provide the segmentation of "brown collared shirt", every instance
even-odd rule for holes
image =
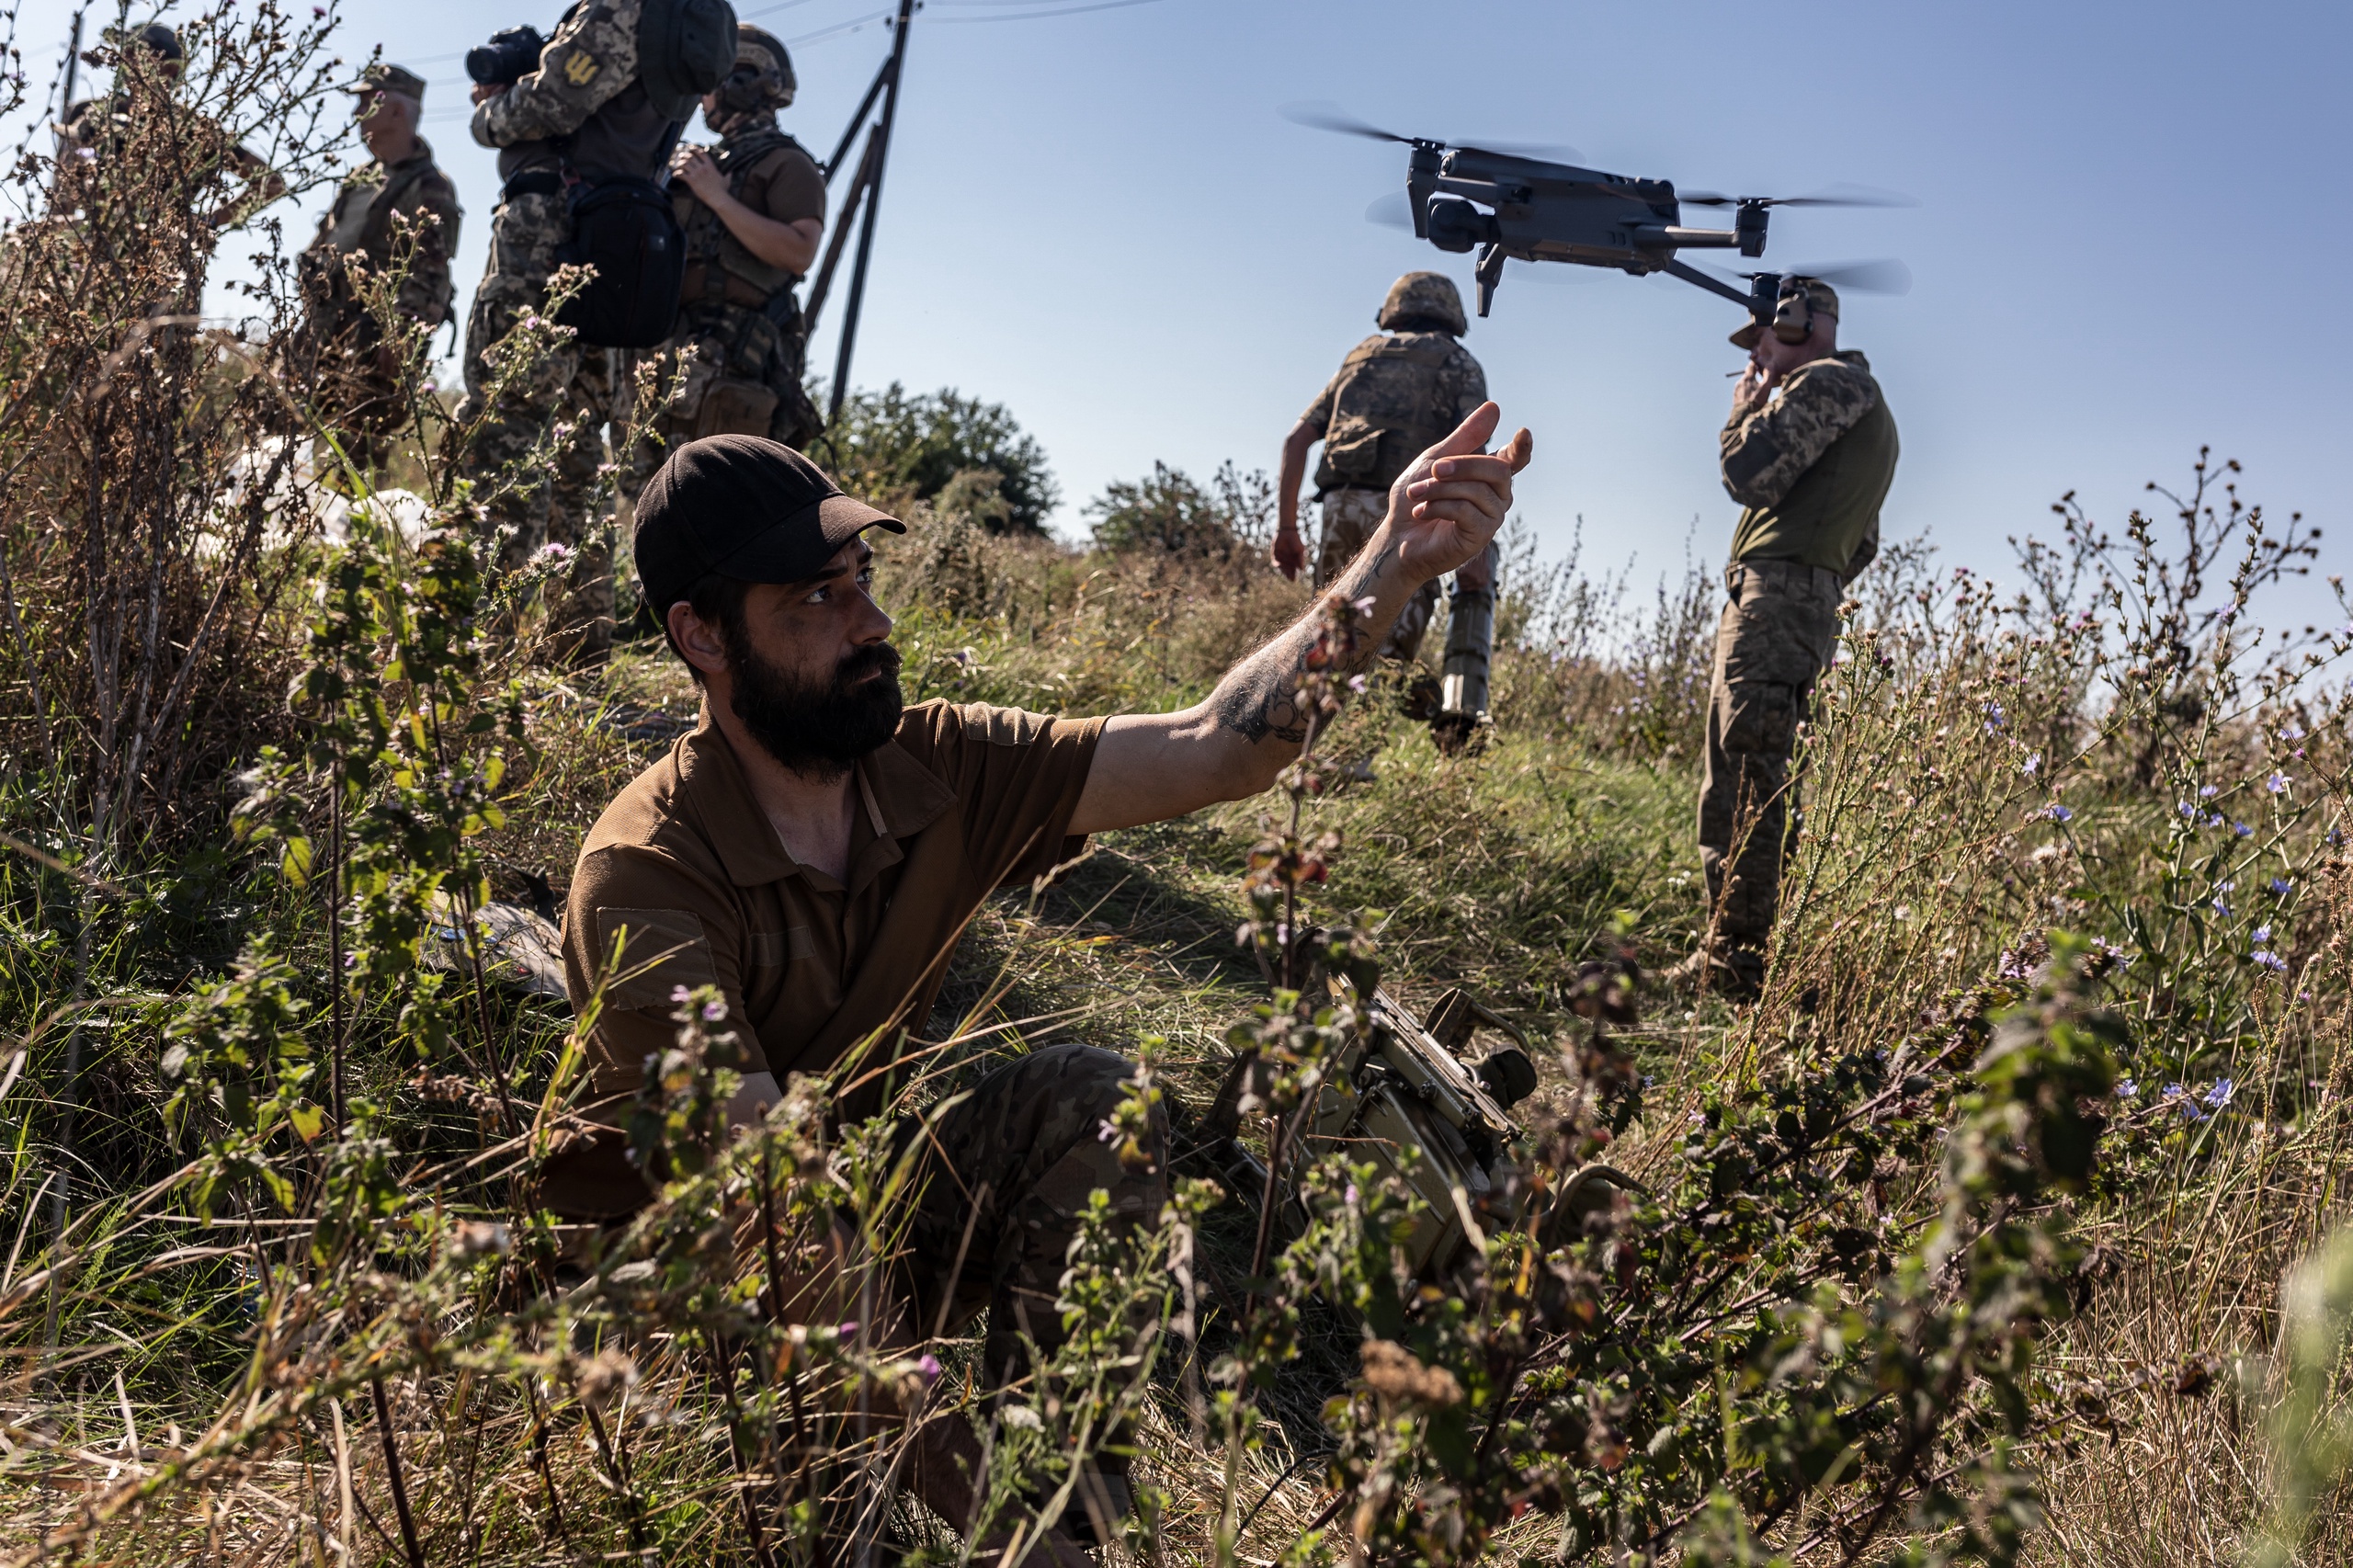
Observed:
[[[857,801],[847,882],[794,860],[756,801],[731,745],[708,717],[614,800],[586,837],[574,873],[563,935],[568,986],[576,1008],[604,982],[603,1008],[587,1046],[596,1099],[631,1096],[644,1080],[646,1061],[673,1044],[676,987],[719,986],[750,1058],[745,1072],[822,1073],[870,1040],[873,1065],[883,1065],[927,1017],[965,922],[996,887],[1039,876],[1080,848],[1068,832],[1104,722],[1060,720],[1014,710],[933,701],[907,709],[894,740],[856,766]],[[547,1173],[547,1201],[561,1212],[591,1217],[627,1212],[645,1197],[613,1138],[556,1160]],[[872,1114],[883,1102],[884,1074],[872,1074],[841,1107],[850,1118]]]

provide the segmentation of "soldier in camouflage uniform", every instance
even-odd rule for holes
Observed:
[[[134,145],[184,161],[174,172],[193,189],[235,176],[243,187],[218,207],[199,216],[208,227],[218,230],[238,224],[287,193],[285,180],[249,148],[228,140],[218,124],[176,102],[170,107],[186,119],[161,135],[156,127],[133,127],[133,99],[123,73],[142,68],[132,62],[140,58],[167,89],[176,85],[187,67],[186,49],[174,28],[157,21],[122,34],[108,31],[119,55],[116,90],[108,97],[78,100],[69,106],[59,124],[59,184],[51,207],[66,210],[88,204],[89,184],[104,163]],[[219,163],[209,168],[187,168],[185,160],[211,161],[218,149]],[[192,279],[188,298],[201,296],[201,279]],[[90,54],[84,57],[97,64],[104,56]]]
[[[540,68],[509,86],[476,85],[472,132],[478,144],[497,149],[503,188],[493,223],[488,266],[469,313],[464,365],[467,393],[458,411],[460,472],[474,482],[499,532],[502,564],[517,567],[551,545],[571,551],[569,592],[558,610],[577,657],[593,663],[610,652],[614,601],[608,519],[591,513],[605,457],[605,426],[623,415],[631,356],[563,335],[530,370],[505,385],[494,407],[486,397],[496,373],[491,358],[519,324],[540,324],[559,251],[574,235],[567,190],[620,178],[653,179],[660,173],[678,125],[639,80],[637,36],[642,0],[603,0],[571,10],[541,52]],[[552,442],[551,460],[541,467],[526,461],[545,439]]]
[[[1727,569],[1729,600],[1720,622],[1712,676],[1698,831],[1712,913],[1707,940],[1676,972],[1740,1000],[1760,992],[1798,788],[1790,759],[1813,684],[1834,656],[1844,590],[1878,552],[1881,506],[1891,485],[1899,451],[1895,424],[1862,353],[1837,349],[1838,298],[1819,279],[1785,279],[1769,331],[1751,321],[1731,341],[1752,353],[1721,438],[1722,483],[1743,507]]]
[[[793,290],[812,262],[823,234],[826,196],[824,176],[809,154],[776,124],[777,110],[791,104],[798,85],[786,47],[764,29],[743,24],[734,71],[703,103],[705,123],[722,139],[716,152],[682,146],[672,161],[673,200],[686,237],[688,259],[678,329],[661,353],[656,385],[669,390],[665,406],[648,423],[630,469],[632,493],[675,446],[720,433],[763,436],[797,449],[819,432],[823,423],[802,387],[807,333]]]
[[[1285,438],[1279,483],[1279,517],[1272,560],[1287,577],[1295,577],[1306,560],[1296,517],[1308,449],[1320,440],[1324,447],[1315,477],[1324,527],[1313,581],[1319,589],[1336,579],[1379,526],[1388,506],[1390,486],[1421,452],[1454,428],[1487,398],[1483,369],[1458,340],[1468,328],[1459,292],[1443,274],[1421,270],[1398,278],[1375,317],[1382,332],[1359,343]],[[1413,660],[1437,602],[1438,584],[1433,580],[1405,607],[1380,652],[1383,659]],[[1459,583],[1474,590],[1492,583],[1492,561],[1483,558],[1457,574]]]
[[[364,474],[381,466],[392,436],[408,417],[401,379],[405,346],[387,340],[353,283],[349,264],[358,259],[364,271],[388,275],[404,257],[408,267],[395,300],[399,314],[428,335],[449,317],[453,293],[449,265],[462,215],[452,182],[435,165],[431,147],[415,134],[426,82],[399,65],[370,65],[354,88],[360,131],[375,160],[345,178],[313,242],[297,261],[309,317],[295,347],[296,365],[313,378],[319,415],[335,430],[351,467]]]

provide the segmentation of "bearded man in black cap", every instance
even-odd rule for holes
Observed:
[[[640,500],[633,545],[644,599],[704,695],[699,725],[622,792],[585,839],[570,890],[564,938],[568,984],[577,1006],[603,989],[587,1047],[601,1119],[615,1124],[675,1034],[676,987],[717,986],[749,1058],[731,1116],[753,1122],[791,1074],[826,1074],[862,1051],[835,1104],[841,1119],[858,1122],[892,1108],[964,924],[995,889],[1050,874],[1094,833],[1154,822],[1265,790],[1306,736],[1296,686],[1324,626],[1319,608],[1233,667],[1206,701],[1180,712],[1074,719],[936,700],[903,707],[891,619],[870,596],[870,528],[902,532],[900,522],[844,495],[807,459],[771,440],[723,435],[686,444],[652,477]],[[988,1074],[927,1127],[899,1286],[899,1323],[961,1322],[988,1305],[987,1375],[1002,1385],[1063,1338],[1054,1301],[1079,1214],[1098,1189],[1125,1223],[1154,1223],[1165,1199],[1158,1152],[1146,1170],[1129,1169],[1097,1133],[1122,1098],[1130,1063],[1091,1046],[1062,1045],[1031,1051]],[[1370,608],[1344,665],[1360,669],[1424,585],[1481,555],[1504,518],[1533,443],[1524,430],[1489,456],[1500,413],[1488,402],[1412,460],[1392,486],[1385,516],[1329,591]],[[550,1163],[543,1200],[574,1220],[614,1221],[645,1203],[648,1191],[610,1127]],[[975,1517],[978,1448],[968,1429],[933,1422],[919,1443],[912,1484],[936,1512],[959,1526]],[[1105,1537],[1127,1505],[1123,1477],[1098,1464],[1080,1489],[1073,1525]],[[1049,1538],[1043,1560],[1085,1562],[1065,1539]]]

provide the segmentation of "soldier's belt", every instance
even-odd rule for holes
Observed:
[[[565,183],[561,174],[553,170],[536,169],[520,172],[509,179],[501,187],[499,199],[502,203],[517,196],[529,195],[562,195],[565,188]]]

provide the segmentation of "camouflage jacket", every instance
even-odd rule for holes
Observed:
[[[498,150],[502,181],[535,168],[571,173],[592,184],[624,177],[652,179],[659,175],[676,123],[658,113],[639,79],[638,30],[643,0],[585,0],[571,9],[541,52],[540,68],[475,108],[471,127],[476,143]]]
[[[1851,578],[1877,554],[1880,506],[1891,483],[1899,448],[1893,420],[1863,354],[1851,350],[1800,367],[1779,386],[1777,396],[1736,405],[1721,436],[1722,472],[1725,490],[1745,507],[1731,552],[1733,559],[1786,560],[1826,568]]]
[[[417,225],[416,244],[397,301],[403,314],[431,328],[447,319],[453,297],[449,260],[457,244],[462,214],[452,182],[434,163],[431,148],[420,138],[412,156],[391,167],[374,162],[347,176],[301,259],[303,280],[317,311],[356,312],[359,304],[342,271],[342,260],[350,256],[364,256],[373,268],[389,269],[394,263],[393,215],[400,214]]]
[[[1319,492],[1350,488],[1385,490],[1427,446],[1449,432],[1487,397],[1483,368],[1459,342],[1443,332],[1403,332],[1373,335],[1358,345],[1301,419],[1324,444],[1315,478]]]

